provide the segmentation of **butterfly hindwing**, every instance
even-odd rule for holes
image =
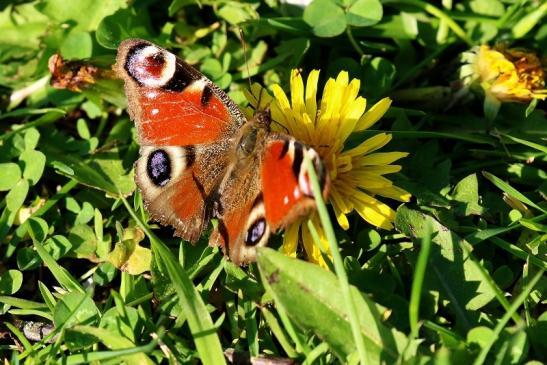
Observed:
[[[271,133],[262,140],[257,141],[257,151],[246,161],[237,165],[224,181],[220,192],[222,211],[218,218],[218,224],[210,239],[210,245],[220,245],[235,263],[239,264],[254,261],[257,247],[265,246],[271,233],[283,228],[297,219],[309,213],[315,206],[311,184],[303,164],[305,154],[312,161],[325,195],[328,187],[328,179],[316,152],[290,137]]]
[[[206,227],[212,215],[213,207],[209,198],[215,193],[219,178],[224,172],[224,168],[227,164],[225,152],[216,145],[203,145],[199,146],[141,146],[141,156],[135,165],[136,173],[136,181],[141,191],[145,205],[152,218],[163,224],[173,225],[177,235],[192,242],[196,241]]]
[[[292,138],[284,137],[273,137],[266,143],[263,154],[263,158],[260,170],[266,217],[269,223],[274,231],[286,226],[298,218],[307,214],[316,206],[309,177],[304,164],[304,157],[307,156],[312,162],[319,180],[319,184],[324,189],[322,193],[326,195],[328,187],[327,175],[323,165],[315,151]]]

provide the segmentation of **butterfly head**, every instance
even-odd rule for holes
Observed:
[[[268,107],[263,110],[257,110],[254,115],[251,121],[251,123],[256,125],[256,126],[260,128],[264,128],[266,131],[270,131],[270,126],[272,121],[271,116],[270,108]]]

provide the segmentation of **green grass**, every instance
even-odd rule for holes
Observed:
[[[439,1],[315,0],[306,10],[278,2],[192,1],[75,1],[3,1],[0,10],[0,360],[10,363],[190,363],[219,364],[233,357],[265,357],[309,364],[353,363],[380,364],[538,364],[547,362],[546,268],[547,214],[547,121],[544,104],[504,103],[493,121],[484,116],[482,95],[462,99],[446,110],[455,97],[459,55],[474,45],[502,43],[543,53],[547,46],[546,6],[537,1]],[[290,69],[321,69],[320,85],[343,69],[362,80],[360,94],[367,98],[369,106],[384,96],[395,100],[387,115],[370,130],[354,134],[349,140],[351,147],[379,132],[391,133],[394,139],[383,151],[409,151],[401,172],[388,177],[414,195],[410,203],[386,202],[397,211],[394,231],[376,230],[357,216],[349,216],[350,230],[340,230],[330,208],[318,207],[333,251],[331,272],[306,262],[302,251],[296,260],[279,254],[280,236],[270,239],[270,248],[260,250],[257,263],[240,268],[224,258],[220,250],[207,247],[207,232],[195,247],[171,236],[172,230],[149,221],[139,193],[135,191],[133,165],[139,154],[134,127],[125,111],[126,103],[121,83],[108,74],[120,40],[137,36],[164,46],[196,66],[244,107],[248,76],[267,87],[279,82],[287,92]],[[48,84],[48,60],[55,52],[74,62],[72,71],[92,65],[100,70],[93,84],[72,84],[80,90],[57,89]],[[240,43],[240,28],[244,35],[245,48]]]

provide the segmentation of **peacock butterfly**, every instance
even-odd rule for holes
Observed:
[[[324,166],[317,153],[290,136],[270,130],[271,117],[268,110],[257,111],[252,119],[247,120],[237,106],[224,92],[198,71],[171,53],[145,40],[127,39],[120,44],[114,69],[124,81],[129,113],[137,128],[140,156],[135,165],[136,180],[151,218],[175,228],[176,235],[195,243],[212,218],[219,220],[209,239],[209,245],[221,247],[234,263],[243,264],[255,260],[257,247],[266,245],[270,234],[284,227],[316,208],[308,175],[303,165],[304,155],[313,162],[324,195],[328,193],[329,180]]]

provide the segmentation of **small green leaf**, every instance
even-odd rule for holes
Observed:
[[[0,295],[11,295],[17,292],[21,288],[23,280],[23,274],[18,270],[9,270],[0,275]]]
[[[9,162],[7,163],[0,163],[0,170],[2,173],[0,176],[0,191],[6,191],[11,189],[21,178],[21,170],[19,166],[14,163]]]
[[[88,100],[82,104],[82,108],[90,119],[94,119],[99,117],[103,115],[103,111],[100,105],[93,101],[89,100]],[[87,137],[85,137],[79,132],[80,136],[85,139],[90,139],[90,134],[88,129],[87,133]]]
[[[383,10],[382,5],[379,0],[354,0],[349,6],[346,10],[346,19],[348,24],[354,26],[359,27],[370,26],[378,23],[382,18],[383,14]]]
[[[467,341],[469,344],[473,343],[478,345],[480,349],[491,340],[490,339],[493,333],[492,329],[483,326],[479,326],[471,329],[467,334]]]
[[[60,50],[61,54],[64,58],[69,60],[76,59],[82,59],[91,58],[93,51],[93,41],[91,35],[87,32],[74,31],[70,32],[61,45]]]
[[[241,2],[228,2],[218,10],[217,15],[227,21],[229,24],[236,25],[252,19],[256,19],[258,17],[256,13],[249,3]]]
[[[80,117],[77,121],[76,125],[78,134],[82,139],[89,139],[91,136],[86,120]]]
[[[381,242],[381,235],[374,229],[365,229],[359,232],[357,242],[359,242],[359,245],[363,247],[369,251],[373,250],[378,247]]]
[[[140,331],[142,326],[142,322],[136,309],[131,307],[127,307],[123,306],[123,300],[120,304],[121,307],[115,308],[117,307],[111,308],[102,315],[99,327],[106,329],[112,333],[124,338],[125,341],[128,341],[134,344],[137,335]]]
[[[93,278],[96,283],[101,286],[105,286],[113,280],[118,272],[115,266],[108,262],[106,262],[99,265],[97,269],[93,274]]]
[[[311,26],[314,34],[319,37],[334,37],[343,33],[346,29],[346,15],[342,9],[334,1],[328,0],[314,0],[311,4],[306,7],[304,11],[303,18],[306,23]]]
[[[31,217],[28,221],[29,228],[29,232],[32,238],[36,240],[41,243],[45,240],[48,234],[49,228],[47,222],[43,219],[39,217]]]
[[[51,161],[50,163],[53,168],[57,170],[58,170],[58,172],[62,174],[70,177],[70,176],[74,175],[74,170],[68,166],[64,163],[59,161]]]
[[[92,228],[85,224],[76,224],[70,231],[68,239],[72,244],[73,250],[77,255],[78,257],[85,258],[90,258],[94,257],[97,245],[97,241],[94,232]]]
[[[527,33],[535,27],[547,13],[547,3],[543,3],[543,4],[520,19],[514,27],[512,27],[513,36],[517,39],[524,37]]]
[[[201,67],[201,71],[212,79],[217,79],[221,77],[224,73],[221,63],[217,60],[213,58],[208,58],[202,63]]]
[[[121,41],[128,38],[141,38],[150,39],[153,32],[151,28],[149,16],[147,11],[136,11],[136,7],[131,7],[127,9],[121,9],[103,19],[98,26],[96,33],[97,42],[102,46],[108,49],[116,49]]]
[[[478,180],[476,174],[471,174],[463,179],[455,186],[453,194],[453,199],[463,205],[457,208],[462,212],[464,216],[473,215],[482,215],[483,209],[479,203]]]
[[[48,238],[44,243],[44,247],[47,251],[53,258],[57,260],[65,256],[72,248],[72,244],[65,236],[59,235],[55,235]]]
[[[35,185],[39,181],[43,174],[46,162],[46,156],[42,152],[34,150],[26,150],[21,154],[20,159],[24,166],[23,169],[23,177],[29,181],[31,185]]]
[[[20,270],[24,271],[33,270],[39,267],[42,262],[39,255],[36,251],[29,247],[23,247],[17,251],[16,256],[17,266]]]
[[[81,292],[76,291],[65,294],[57,303],[54,312],[54,322],[56,327],[64,327],[79,324],[86,324],[91,325],[96,324],[99,318],[99,311],[94,302],[89,296],[88,294]]]
[[[24,137],[25,147],[26,150],[31,150],[35,149],[38,144],[40,138],[40,134],[38,130],[35,128],[29,128],[29,129],[25,131]]]
[[[94,207],[88,202],[83,202],[81,210],[79,211],[75,221],[75,224],[86,224],[92,220],[94,216]]]
[[[48,16],[51,20],[55,20],[59,23],[63,23],[76,24],[75,30],[91,31],[95,30],[103,18],[113,13],[118,9],[127,6],[126,0],[114,0],[103,2],[98,2],[94,0],[84,0],[67,2],[63,0],[44,0],[35,6],[44,14]]]
[[[5,198],[7,207],[11,212],[15,212],[20,209],[24,202],[28,194],[29,190],[29,184],[27,180],[20,180],[8,193]]]

